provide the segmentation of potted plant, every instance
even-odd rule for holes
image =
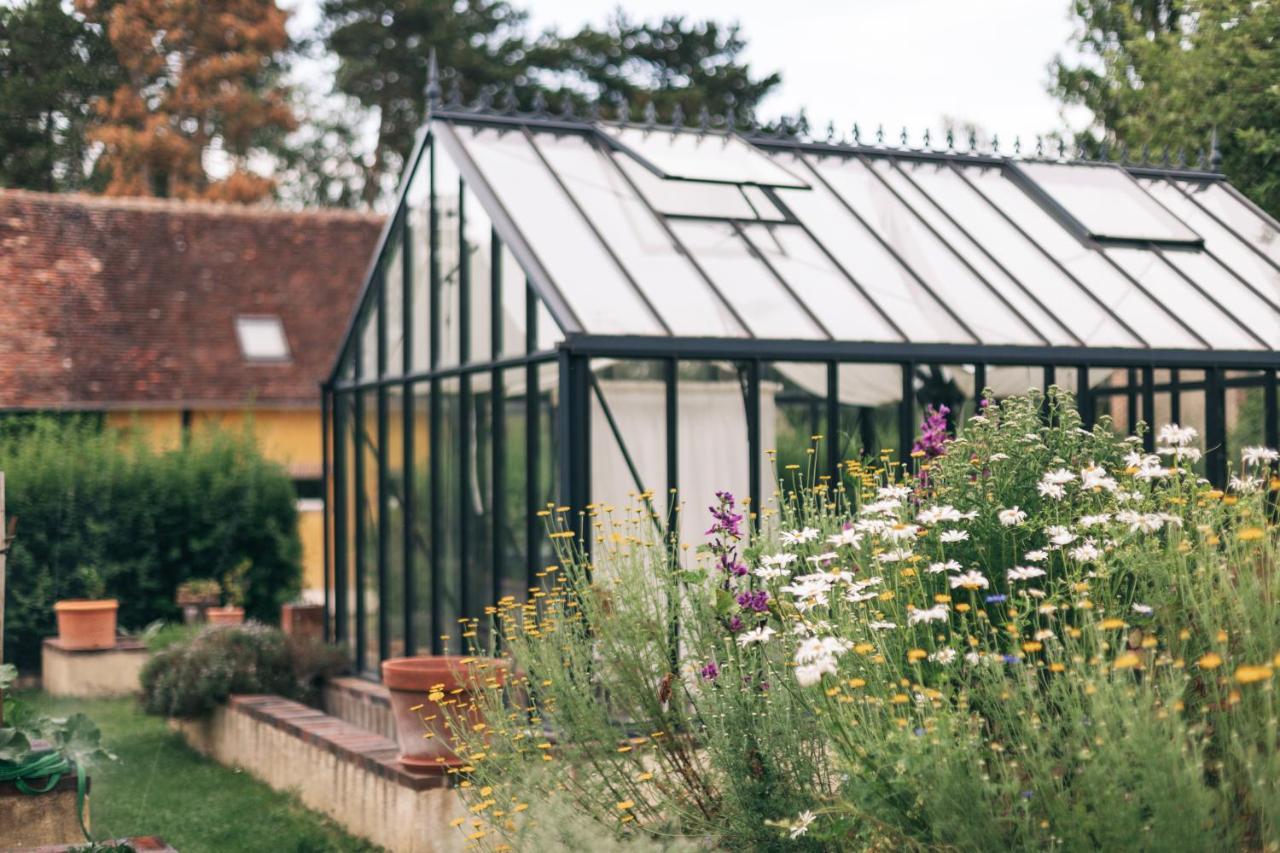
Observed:
[[[320,641],[324,635],[325,613],[323,605],[298,600],[281,605],[280,627],[285,634],[301,639]]]
[[[104,599],[105,584],[98,572],[90,566],[81,566],[76,573],[76,580],[82,597],[58,601],[54,606],[58,628],[58,642],[66,650],[83,650],[113,648],[116,644],[116,635],[118,603],[117,599]]]
[[[207,621],[211,624],[221,624],[238,625],[243,623],[245,616],[243,606],[245,600],[246,576],[252,562],[246,559],[229,571],[223,576],[222,587],[227,605],[220,607],[211,607],[206,610]]]
[[[409,769],[424,769],[459,766],[464,763],[457,757],[449,726],[455,719],[473,726],[482,721],[482,713],[477,709],[476,694],[487,687],[501,686],[507,677],[509,662],[501,659],[455,656],[419,656],[384,660],[381,666],[383,682],[388,691],[396,727],[397,741],[401,751],[399,761]]]
[[[178,606],[182,607],[185,624],[193,624],[204,621],[207,610],[218,605],[221,599],[221,588],[218,582],[212,579],[191,579],[177,586],[175,600]]]

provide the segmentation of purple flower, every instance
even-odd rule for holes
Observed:
[[[1003,594],[993,594],[985,597],[985,603],[1004,603],[1007,599],[1007,595]]]
[[[734,511],[735,507],[735,501],[732,494],[726,491],[716,492],[718,503],[708,508],[714,520],[713,525],[706,531],[706,535],[724,535],[733,539],[740,539],[742,535],[741,526],[743,515]]]
[[[926,408],[926,416],[920,428],[920,437],[913,446],[912,453],[923,452],[926,458],[931,459],[946,454],[946,443],[950,440],[947,417],[950,413],[949,407],[941,405],[935,409],[932,405]]]
[[[733,615],[728,621],[728,626],[731,632],[736,633],[742,630],[745,626],[743,620],[737,615]]]
[[[1007,654],[1002,656],[1004,663],[1011,665],[1016,665],[1021,663],[1021,659],[1017,655]]]
[[[736,596],[736,600],[740,607],[744,609],[759,613],[767,612],[768,608],[769,596],[768,592],[764,590],[755,590],[740,593]]]
[[[715,662],[709,662],[701,669],[700,673],[702,678],[707,681],[713,681],[719,676],[719,669]]]

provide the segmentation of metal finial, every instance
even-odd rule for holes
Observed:
[[[705,102],[699,110],[699,130],[704,133],[709,132],[711,125],[711,114]]]
[[[429,55],[427,82],[425,88],[425,94],[428,114],[437,111],[441,104],[441,91],[436,48],[432,48]]]
[[[834,121],[829,121],[826,131],[826,136],[825,140],[827,144],[834,144],[836,141],[836,130]]]
[[[727,130],[732,133],[736,131],[738,123],[738,118],[735,106],[731,99],[727,99],[728,101],[723,118],[724,124]]]
[[[587,118],[591,123],[599,122],[601,110],[598,100],[592,99],[587,106]]]
[[[1218,126],[1214,125],[1211,132],[1210,145],[1209,166],[1215,172],[1220,172],[1224,159],[1223,154],[1219,146]]]
[[[671,126],[676,129],[680,129],[684,126],[685,118],[684,110],[682,104],[676,103],[673,108],[671,115],[670,122]]]
[[[1044,141],[1043,136],[1038,134],[1036,138],[1035,155],[1036,159],[1043,159],[1044,155]]]
[[[922,149],[929,150],[931,143],[931,137],[929,128],[926,127],[923,132],[922,139]]]
[[[883,146],[885,137],[883,125],[881,123],[877,128],[875,136],[877,146]]]
[[[1013,152],[1014,156],[1019,156],[1021,153],[1021,146],[1020,135],[1015,135],[1015,139],[1013,145]]]
[[[953,151],[955,146],[954,129],[948,128],[945,135],[946,146],[946,150]]]
[[[1073,159],[1078,161],[1085,159],[1085,150],[1083,140],[1078,139],[1076,143],[1074,152],[1073,153]]]
[[[1118,159],[1121,164],[1127,165],[1129,161],[1129,153],[1127,141],[1121,141],[1118,154]]]
[[[538,116],[545,116],[547,113],[547,101],[543,92],[539,90],[535,92],[531,105],[533,113]]]
[[[999,154],[999,141],[998,134],[993,134],[991,141],[991,149],[993,154]]]
[[[1150,162],[1150,142],[1144,142],[1141,149],[1141,163],[1147,166]]]
[[[446,106],[453,109],[461,107],[463,100],[461,85],[459,80],[456,76],[451,82],[447,99]]]
[[[473,110],[479,112],[487,112],[491,110],[493,95],[493,90],[488,86],[484,86],[477,92],[477,96],[473,105]]]
[[[572,98],[566,93],[561,95],[561,102],[560,117],[565,120],[569,121],[577,118],[576,108]]]
[[[1167,168],[1171,165],[1171,156],[1172,156],[1170,147],[1167,143],[1162,146],[1162,151],[1160,159],[1163,166]]]
[[[1059,136],[1057,150],[1057,156],[1060,161],[1066,159],[1066,139]]]
[[[619,93],[615,99],[616,119],[618,122],[625,123],[629,122],[631,112],[629,103],[625,95]]]
[[[1207,153],[1203,147],[1202,147],[1197,150],[1195,165],[1195,168],[1199,170],[1204,170],[1207,165],[1208,157]]]
[[[651,100],[645,104],[643,112],[644,125],[649,128],[655,127],[657,123],[657,115],[655,103]]]
[[[859,124],[855,122],[852,128],[852,141],[855,146],[861,143],[860,137],[861,133]]]
[[[746,119],[749,135],[759,135],[761,129],[757,115],[753,110],[748,112]]]
[[[1110,144],[1108,139],[1104,138],[1099,149],[1098,159],[1103,162],[1109,162],[1111,158]]]
[[[1177,148],[1175,161],[1178,168],[1185,168],[1187,164],[1187,155],[1184,147]]]
[[[976,131],[970,130],[968,134],[968,147],[970,153],[974,153],[977,148],[977,138]]]
[[[511,114],[516,111],[518,104],[515,89],[513,85],[509,84],[505,87],[500,104],[500,111],[506,114]]]
[[[904,148],[908,148],[908,134],[907,130],[904,125],[901,129],[899,136],[901,147]]]

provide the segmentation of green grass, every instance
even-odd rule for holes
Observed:
[[[213,763],[189,749],[178,734],[170,732],[162,719],[142,715],[134,699],[85,700],[53,699],[41,693],[27,693],[17,697],[54,716],[83,711],[101,727],[104,746],[119,757],[91,770],[92,831],[99,839],[157,834],[183,853],[272,850],[281,853],[319,853],[323,851],[371,851],[380,849],[346,834],[331,820],[302,806],[295,796],[274,790],[245,773]]]

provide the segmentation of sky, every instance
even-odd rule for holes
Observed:
[[[762,119],[806,110],[813,128],[824,128],[830,120],[846,133],[856,120],[865,133],[882,124],[893,139],[904,124],[916,139],[924,127],[941,128],[945,119],[974,124],[1007,140],[1018,134],[1025,139],[1067,127],[1078,129],[1087,123],[1087,114],[1076,110],[1063,117],[1059,104],[1047,93],[1048,66],[1056,54],[1067,51],[1073,25],[1068,16],[1069,0],[710,0],[628,0],[623,6],[631,18],[651,20],[669,14],[739,23],[749,45],[744,56],[758,76],[780,70],[784,81],[759,108]],[[587,23],[602,24],[619,3],[599,0],[514,0],[514,5],[529,11],[531,28],[573,31]],[[282,5],[295,11],[291,29],[302,30],[315,23],[319,0],[283,0]],[[322,75],[323,69],[311,67],[307,76]]]

